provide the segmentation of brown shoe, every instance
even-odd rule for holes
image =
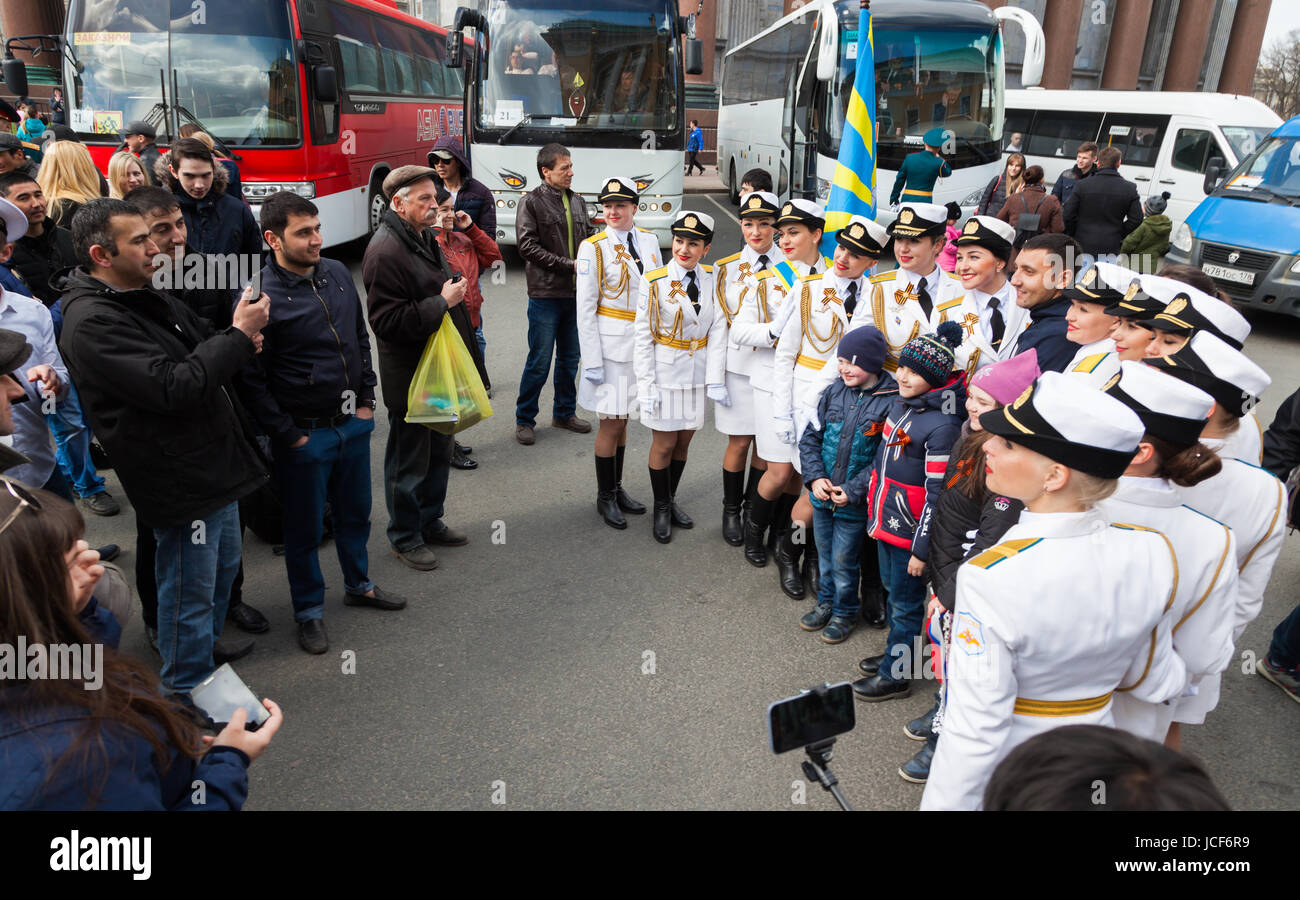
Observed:
[[[552,423],[553,427],[566,429],[581,434],[589,433],[593,430],[591,423],[576,416],[572,416],[564,419],[553,418]]]
[[[531,426],[521,425],[516,426],[516,438],[519,443],[523,445],[530,446],[535,443],[535,435],[534,430]]]

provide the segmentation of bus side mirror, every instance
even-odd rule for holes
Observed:
[[[27,97],[28,87],[25,65],[23,61],[8,55],[0,65],[3,72],[3,78],[8,91],[19,97]]]
[[[314,94],[317,101],[324,104],[332,104],[338,102],[339,96],[336,70],[333,66],[325,65],[314,66],[312,72]]]
[[[691,75],[698,75],[703,74],[703,49],[702,42],[695,38],[688,38],[685,42],[685,73]]]
[[[1205,174],[1203,186],[1204,193],[1208,195],[1212,193],[1217,187],[1222,170],[1225,164],[1224,157],[1211,157],[1208,163]]]

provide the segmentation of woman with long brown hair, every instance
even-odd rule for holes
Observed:
[[[178,703],[159,695],[157,678],[142,664],[116,651],[121,627],[91,596],[103,568],[82,537],[84,522],[75,507],[50,494],[0,476],[0,647],[45,648],[49,665],[35,672],[30,651],[17,663],[24,668],[21,679],[5,673],[0,688],[0,809],[240,809],[247,795],[247,765],[263,751],[282,723],[281,711],[270,699],[263,702],[272,715],[257,732],[246,732],[242,709],[218,736],[201,738],[195,724]],[[80,661],[65,671],[52,671],[59,657]],[[206,787],[197,804],[192,785],[199,779]]]
[[[1020,191],[1024,184],[1024,174],[1026,166],[1026,159],[1021,153],[1015,152],[1008,155],[1003,172],[990,181],[982,195],[976,215],[996,216],[1009,197]]]

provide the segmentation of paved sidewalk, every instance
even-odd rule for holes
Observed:
[[[705,173],[684,177],[684,194],[725,193],[726,189],[716,169],[712,167],[707,167]]]

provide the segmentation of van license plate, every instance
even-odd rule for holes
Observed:
[[[1207,263],[1202,263],[1202,269],[1209,276],[1250,286],[1254,284],[1256,273],[1244,270]]]

